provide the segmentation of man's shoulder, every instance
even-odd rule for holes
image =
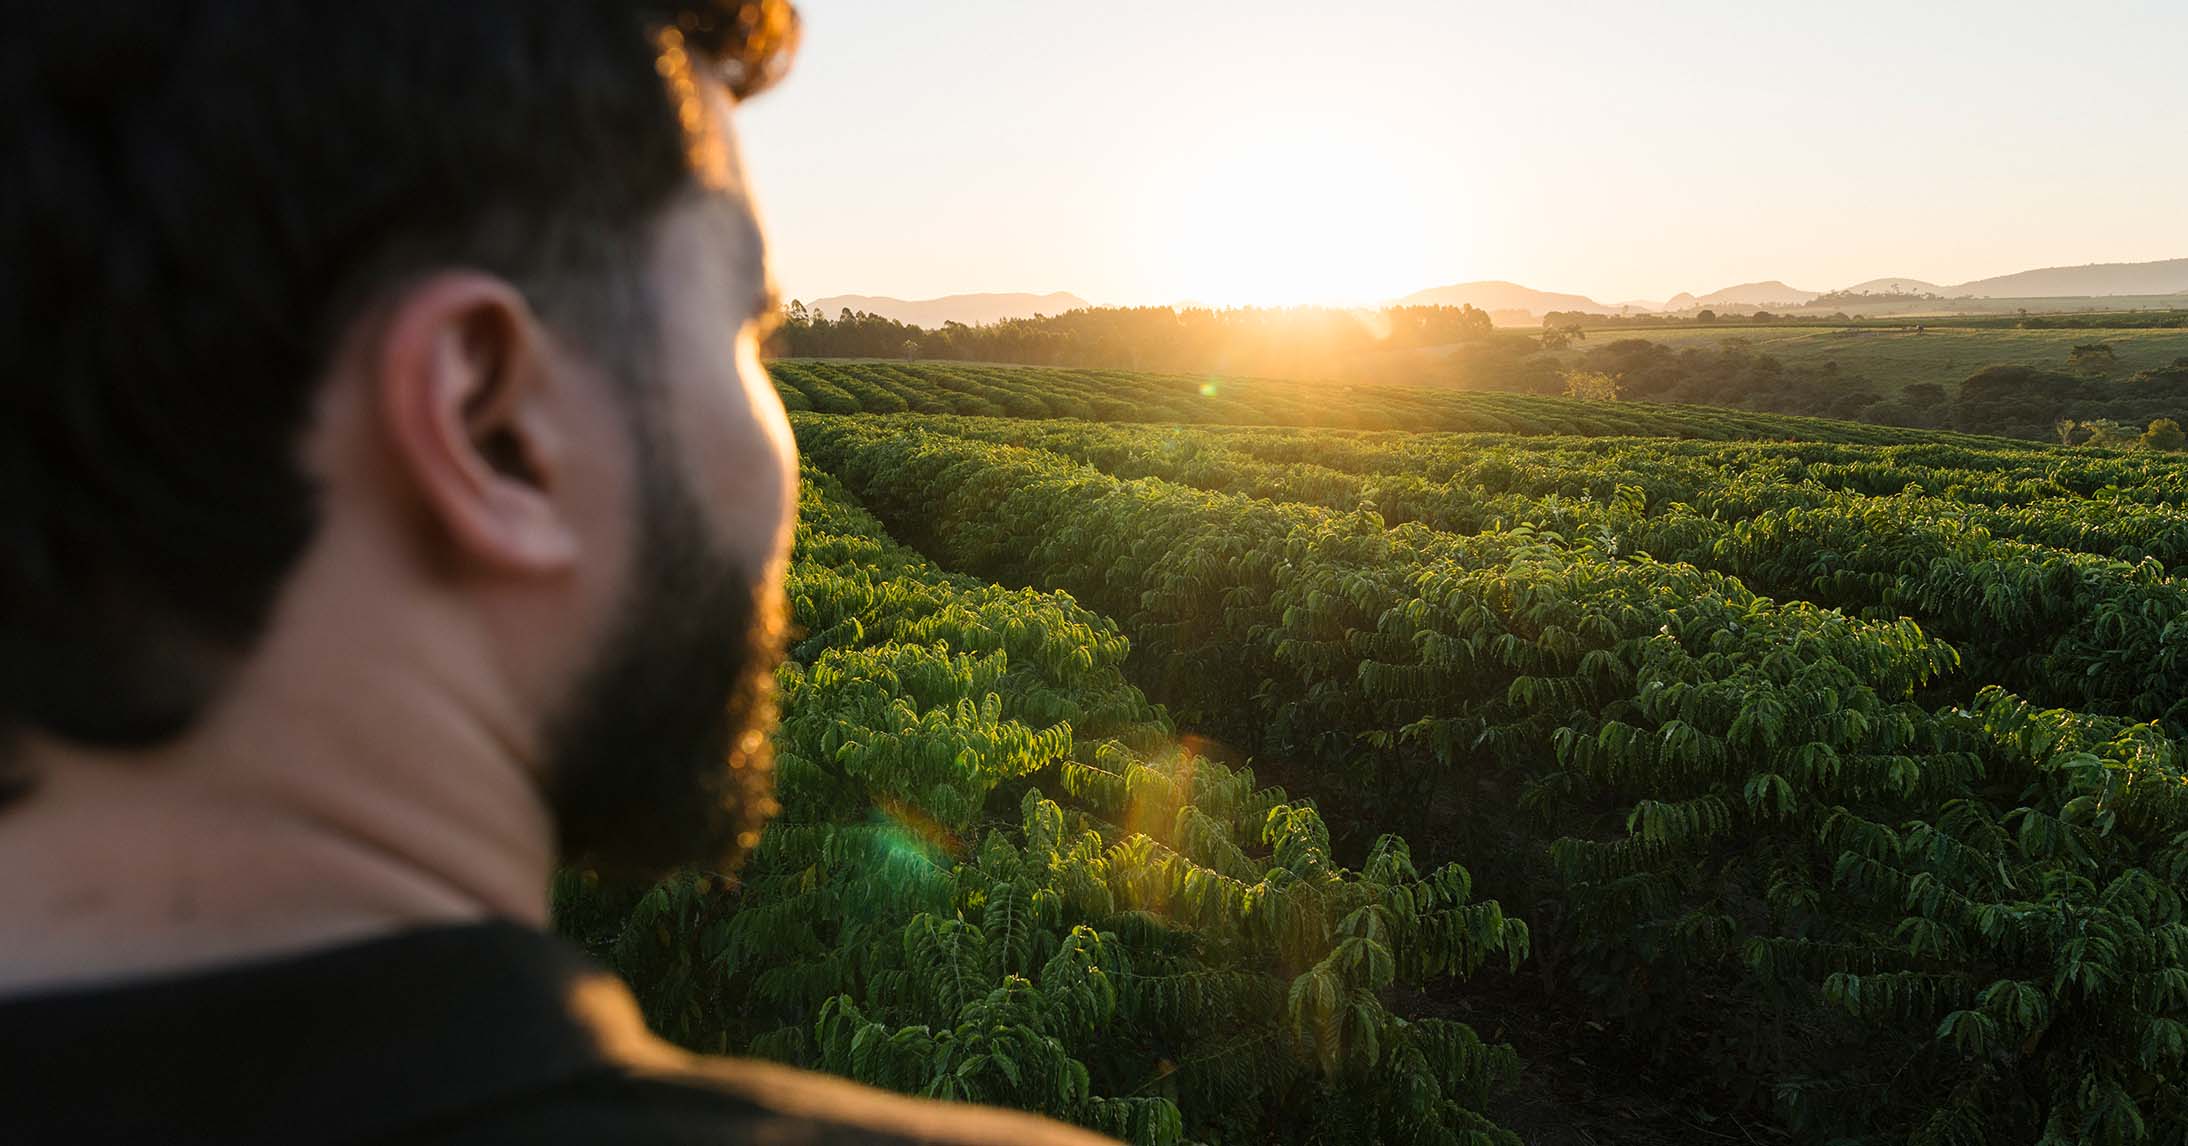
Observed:
[[[652,1036],[626,986],[564,943],[521,925],[491,922],[422,929],[322,951],[157,980],[0,1001],[0,1029],[27,1037],[0,1040],[0,1142],[74,1145],[269,1146],[299,1142],[402,1143],[424,1146],[624,1146],[887,1144],[1096,1146],[1109,1140],[1029,1114],[911,1098],[763,1061],[695,1056]]]
[[[1114,1139],[1019,1111],[907,1097],[832,1077],[756,1060],[678,1054],[655,1057],[577,1078],[534,1100],[483,1112],[447,1128],[441,1140],[450,1144],[614,1142],[658,1146],[765,1142],[785,1146],[920,1143],[977,1146],[1114,1146]]]

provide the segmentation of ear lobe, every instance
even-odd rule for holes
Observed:
[[[548,340],[520,293],[504,281],[480,274],[450,272],[414,285],[397,301],[386,327],[376,386],[393,478],[423,510],[455,562],[506,574],[549,575],[571,568],[578,556],[578,536],[562,505],[558,462],[563,437],[556,432],[551,403]]]

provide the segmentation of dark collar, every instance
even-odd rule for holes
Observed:
[[[493,922],[415,931],[318,953],[198,974],[0,1002],[0,1125],[8,1142],[333,1143],[380,1136],[614,1067],[655,1047],[629,994],[619,982],[559,940],[515,924]]]

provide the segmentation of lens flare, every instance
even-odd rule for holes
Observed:
[[[939,867],[966,854],[963,842],[938,821],[907,802],[895,798],[885,797],[876,800],[876,818],[883,827],[888,848],[895,854],[916,855]]]

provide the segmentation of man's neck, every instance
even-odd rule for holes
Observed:
[[[189,799],[76,798],[79,785],[65,780],[46,784],[36,818],[0,834],[0,861],[12,875],[0,889],[0,910],[13,922],[0,937],[0,996],[172,973],[325,947],[415,925],[483,917],[491,912],[476,897],[335,833],[296,821],[274,823]],[[104,840],[108,848],[88,856],[70,842]]]
[[[285,675],[277,654],[237,690],[253,698],[248,710],[218,710],[174,747],[149,753],[105,754],[29,737],[18,760],[36,787],[0,814],[0,919],[0,995],[31,993],[289,954],[419,926],[497,917],[544,927],[554,832],[535,784],[459,683],[479,673],[374,672],[357,660],[332,673]]]

